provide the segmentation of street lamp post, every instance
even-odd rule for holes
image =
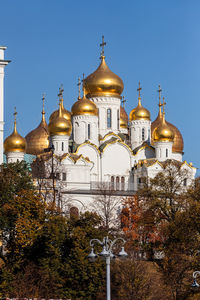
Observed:
[[[113,247],[117,242],[121,242],[124,244],[125,244],[125,240],[122,238],[117,238],[112,241],[108,237],[104,237],[102,241],[95,239],[90,240],[91,251],[88,257],[90,261],[95,261],[98,255],[106,259],[106,282],[107,300],[111,300],[111,296],[110,279],[110,263],[111,259],[115,258],[115,255],[112,253]],[[101,245],[103,247],[102,252],[97,255],[94,251],[94,247],[95,243],[97,243]],[[119,258],[126,258],[128,255],[125,251],[123,246],[121,249],[121,250],[118,255]]]

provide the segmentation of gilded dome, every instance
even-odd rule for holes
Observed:
[[[73,116],[80,115],[87,115],[98,116],[98,110],[95,103],[92,101],[86,98],[84,94],[83,98],[80,99],[80,97],[73,105],[71,111]]]
[[[49,137],[48,126],[45,119],[45,114],[46,113],[42,112],[42,120],[37,128],[36,128],[27,134],[25,138],[27,143],[27,147],[26,152],[28,154],[36,155],[40,154],[44,152],[44,149],[49,147]]]
[[[26,141],[17,131],[16,124],[16,120],[15,120],[13,133],[10,136],[5,139],[4,144],[4,151],[5,153],[12,152],[21,152],[25,153],[26,151]]]
[[[125,107],[120,106],[120,128],[124,128],[127,129],[128,127],[128,116],[124,108]]]
[[[161,123],[158,126],[154,131],[153,136],[154,143],[160,141],[167,141],[172,142],[174,139],[174,131],[170,127],[165,121],[164,112],[163,115]]]
[[[137,107],[133,109],[130,113],[129,118],[130,121],[137,120],[150,120],[150,113],[147,109],[142,106],[141,101],[141,97],[138,98],[138,103]]]
[[[66,120],[71,121],[71,112],[70,112],[64,108],[63,101],[63,99],[61,99],[61,107],[63,116]],[[55,111],[51,114],[51,115],[49,119],[49,123],[50,122],[55,118],[57,117],[59,113],[59,109]]]
[[[48,126],[48,128],[50,136],[61,135],[59,136],[66,135],[71,136],[72,126],[71,121],[66,120],[63,115],[61,106],[61,102],[60,101],[59,108],[59,113],[57,117],[51,120],[51,121]]]
[[[90,98],[90,97],[109,96],[120,97],[120,96],[123,91],[124,87],[122,79],[111,71],[108,67],[105,61],[105,57],[103,54],[101,57],[101,62],[99,66],[96,71],[91,74],[85,79],[84,80],[84,87],[86,91],[86,96]]]
[[[184,143],[183,138],[181,133],[178,129],[177,127],[170,123],[166,121],[166,124],[173,130],[174,134],[174,140],[172,148],[172,152],[183,153],[184,145]],[[154,144],[154,140],[153,137],[155,129],[161,124],[162,118],[162,114],[160,111],[157,117],[151,125],[151,141],[152,145]]]

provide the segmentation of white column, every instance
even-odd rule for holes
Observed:
[[[5,60],[4,59],[4,51],[8,48],[0,46],[0,164],[4,163],[3,162],[3,150],[4,132],[4,70],[5,66],[11,61]]]

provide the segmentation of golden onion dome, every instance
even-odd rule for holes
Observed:
[[[174,132],[166,122],[165,119],[165,114],[163,111],[162,120],[159,126],[154,130],[153,137],[154,143],[159,141],[164,142],[168,141],[169,142],[173,142],[174,138]]]
[[[45,119],[45,113],[43,109],[42,114],[42,119],[38,127],[27,134],[25,138],[27,143],[27,147],[26,152],[27,154],[38,155],[43,153],[45,148],[48,148],[49,146],[49,137],[48,126]]]
[[[92,101],[86,98],[85,95],[85,91],[83,88],[83,92],[84,94],[82,98],[78,98],[78,99],[73,105],[71,111],[73,116],[82,115],[87,115],[98,116],[98,110],[96,104]]]
[[[61,135],[66,135],[70,136],[72,131],[72,126],[71,121],[65,119],[63,115],[61,106],[61,102],[60,101],[59,108],[59,113],[57,117],[51,120],[51,121],[48,126],[48,128],[50,136],[54,136],[58,135],[63,136]]]
[[[130,113],[129,118],[130,121],[137,120],[150,120],[150,113],[147,109],[142,106],[141,101],[141,97],[138,98],[138,103],[137,107],[133,109]]]
[[[124,108],[125,107],[120,106],[120,128],[124,128],[127,129],[128,127],[128,116]]]
[[[166,121],[165,121],[168,126],[173,130],[174,134],[174,139],[172,148],[172,152],[183,153],[184,145],[184,143],[183,138],[181,133],[178,129],[177,127],[170,123]],[[155,129],[162,123],[162,115],[161,108],[160,106],[159,111],[157,118],[152,122],[151,127],[151,140],[152,146],[154,143],[154,137],[153,139]]]
[[[16,123],[16,115],[17,113],[15,111],[15,115],[14,128],[13,133],[8,137],[5,139],[4,144],[4,151],[5,153],[12,152],[20,152],[25,153],[26,151],[26,140],[17,132]]]
[[[90,97],[111,96],[116,97],[120,97],[121,93],[123,92],[124,86],[122,79],[111,71],[107,65],[105,61],[105,56],[101,54],[101,62],[99,66],[96,71],[91,74],[83,81],[85,90],[86,90],[86,96],[90,98]]]
[[[70,112],[64,108],[63,101],[63,97],[61,100],[61,107],[63,116],[66,120],[71,121],[71,112]],[[50,115],[49,122],[50,122],[57,117],[59,113],[59,109],[55,111]]]

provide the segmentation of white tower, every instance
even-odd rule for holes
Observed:
[[[4,70],[5,66],[11,61],[4,59],[4,51],[8,48],[6,47],[0,46],[0,164],[4,163],[3,162],[3,149],[4,131]]]
[[[174,138],[174,132],[166,122],[165,120],[165,116],[164,105],[165,105],[164,98],[163,99],[163,107],[162,122],[155,130],[153,134],[154,143],[155,147],[155,151],[156,159],[158,159],[160,161],[164,161],[172,158],[172,149]]]
[[[104,47],[106,44],[104,41],[104,37],[102,37],[102,43],[99,45],[102,47],[101,56],[100,55],[101,62],[98,68],[83,81],[86,92],[86,97],[95,103],[98,109],[99,125],[99,133],[103,138],[108,132],[113,132],[117,134],[120,132],[120,105],[121,95],[124,87],[122,79],[111,71],[107,65],[105,60],[104,51]]]
[[[141,97],[140,92],[142,88],[140,86],[140,81],[139,84],[139,88],[137,89],[139,93],[138,102],[138,106],[131,111],[129,119],[130,121],[131,144],[131,147],[133,150],[137,147],[141,145],[145,142],[150,143],[151,135],[151,128],[150,113],[147,109],[142,106],[141,101]]]
[[[79,95],[78,99],[73,105],[71,110],[72,112],[73,134],[73,138],[76,143],[77,144],[81,144],[85,142],[85,141],[89,141],[94,144],[97,145],[99,144],[98,139],[98,110],[96,104],[92,101],[86,98],[85,95],[85,89],[83,86],[83,96],[81,99],[80,94],[80,89],[79,91]]]
[[[27,146],[25,138],[24,138],[18,133],[16,125],[16,116],[17,114],[16,109],[15,107],[14,120],[14,128],[13,132],[10,136],[5,139],[4,144],[4,151],[6,155],[7,163],[15,163],[15,162],[24,160],[24,155],[26,151],[26,146]]]
[[[71,134],[72,130],[72,127],[71,122],[65,119],[63,114],[61,101],[60,100],[59,107],[59,112],[57,117],[51,120],[48,126],[48,128],[50,136],[50,145],[54,145],[55,150],[55,154],[60,156],[64,154],[69,152],[69,138]]]

